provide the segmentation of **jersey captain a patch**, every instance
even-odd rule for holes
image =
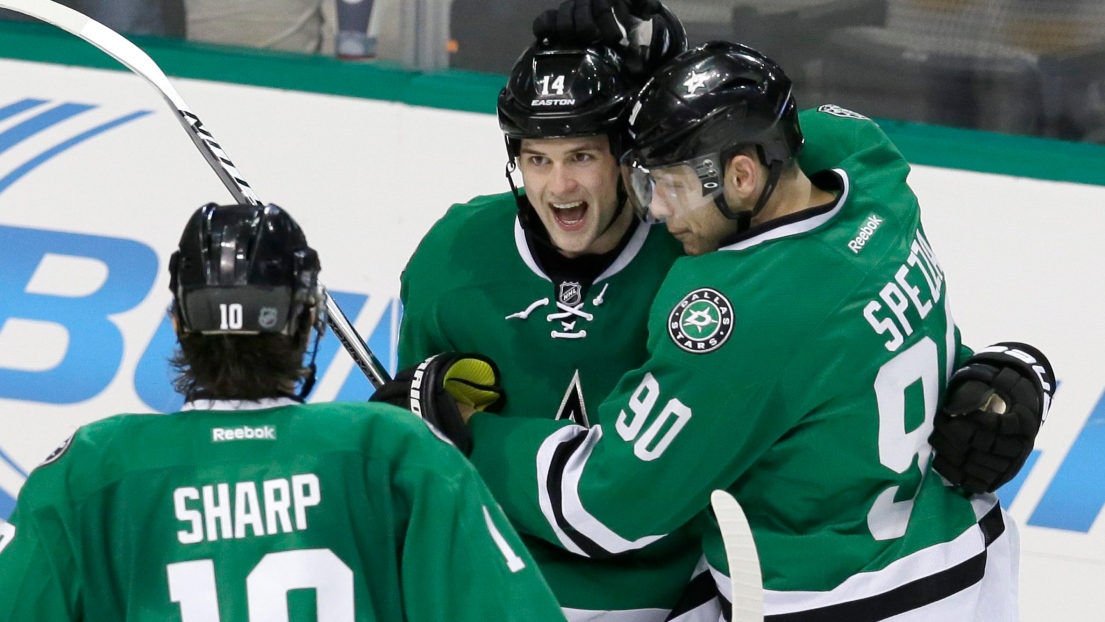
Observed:
[[[675,305],[668,317],[668,331],[671,338],[679,348],[691,353],[707,353],[718,349],[727,341],[732,332],[733,320],[733,306],[723,294],[712,288],[700,288],[689,293]]]

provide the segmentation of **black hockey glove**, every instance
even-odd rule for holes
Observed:
[[[494,407],[504,399],[498,368],[491,359],[477,354],[448,352],[433,356],[413,367],[400,371],[395,378],[377,389],[369,401],[389,403],[410,410],[421,417],[440,436],[444,436],[467,456],[472,452],[472,438],[458,408],[458,402],[479,411]]]
[[[968,359],[963,367],[955,372],[949,382],[945,403],[936,417],[930,443],[936,452],[933,464],[935,470],[952,483],[974,493],[993,492],[1016,476],[1031,453],[1037,433],[1048,412],[1055,385],[1053,371],[1046,357],[1032,346],[1018,343],[1001,343],[983,350]]]
[[[680,21],[658,0],[564,0],[559,8],[544,11],[534,20],[533,31],[536,39],[554,42],[566,42],[584,45],[601,44],[617,51],[623,56],[631,72],[645,79],[666,62],[687,48],[686,34]]]

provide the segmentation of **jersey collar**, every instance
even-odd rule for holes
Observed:
[[[644,223],[637,219],[636,229],[623,250],[610,266],[595,279],[594,283],[600,282],[621,271],[632,262],[643,246],[651,229],[651,225]],[[553,281],[541,268],[533,255],[526,238],[526,234],[520,220],[516,215],[514,227],[514,236],[517,250],[522,260],[536,275],[549,282]]]
[[[829,185],[839,185],[840,193],[836,200],[827,204],[808,208],[751,228],[746,231],[723,240],[724,245],[718,250],[727,251],[738,251],[753,247],[765,242],[809,232],[832,220],[841,210],[848,200],[850,193],[850,180],[846,171],[842,169],[825,170],[812,177],[828,176]],[[825,183],[818,186],[823,188]]]
[[[278,398],[267,398],[255,401],[237,400],[216,400],[200,399],[184,403],[181,411],[215,410],[220,411],[247,411],[267,409],[300,404],[300,402],[290,397],[280,397]]]

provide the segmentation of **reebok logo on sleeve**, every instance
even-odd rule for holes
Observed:
[[[239,440],[276,440],[276,436],[275,427],[270,425],[256,427],[244,426],[233,428],[212,428],[212,442],[221,442]]]
[[[885,220],[874,214],[870,214],[864,224],[860,227],[855,236],[847,245],[850,250],[857,255]]]

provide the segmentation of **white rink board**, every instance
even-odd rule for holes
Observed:
[[[165,266],[187,216],[203,202],[231,200],[154,90],[129,73],[0,60],[0,170],[0,262],[11,261],[23,271],[5,266],[0,281],[0,516],[6,516],[26,473],[77,426],[114,413],[152,410],[142,396],[150,386],[148,352],[169,300]],[[1039,454],[1016,494],[1002,494],[1021,527],[1023,620],[1098,621],[1105,613],[1105,525],[1096,520],[1105,501],[1105,389],[1105,285],[1105,247],[1098,238],[1105,229],[1105,188],[917,166],[910,180],[922,200],[927,233],[948,273],[952,308],[968,344],[978,347],[1000,340],[1022,340],[1038,346],[1050,356],[1061,382],[1051,416],[1038,442]],[[279,203],[293,213],[322,257],[326,286],[368,302],[347,313],[362,333],[393,341],[399,273],[423,233],[451,203],[505,190],[503,143],[494,117],[369,100],[177,79],[175,84],[263,200]],[[340,352],[319,364],[325,371],[312,398],[325,401],[342,395],[354,370]],[[71,366],[80,383],[35,384],[82,347],[109,361]],[[152,112],[64,147],[100,124],[141,111]],[[100,290],[112,290],[110,299],[95,298]],[[126,283],[111,279],[114,272],[127,275]],[[55,318],[52,300],[66,311]]]

